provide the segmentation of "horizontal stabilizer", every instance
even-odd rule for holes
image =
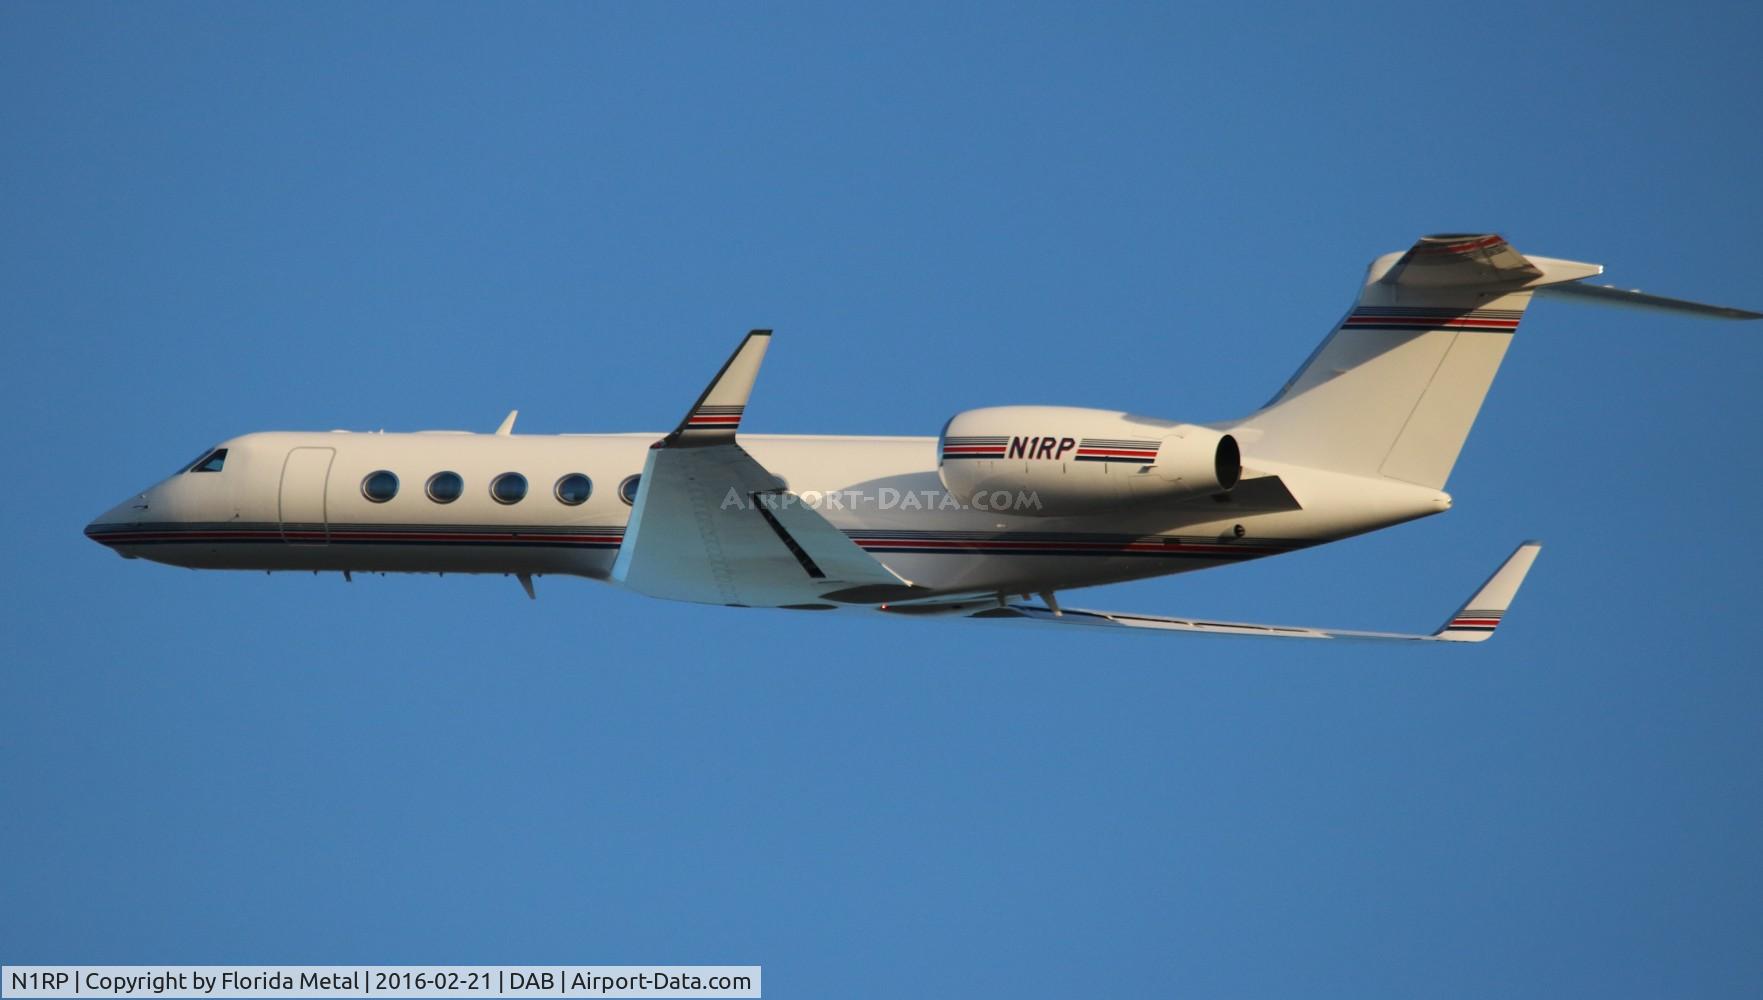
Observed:
[[[1381,258],[1373,266],[1374,284],[1391,290],[1395,297],[1391,302],[1444,303],[1451,294],[1476,291],[1532,289],[1585,279],[1603,273],[1602,265],[1518,253],[1503,237],[1496,234],[1443,234],[1422,237],[1406,252]]]
[[[1440,234],[1423,237],[1394,263],[1382,279],[1384,283],[1413,288],[1444,288],[1487,285],[1524,284],[1543,276],[1543,271],[1512,248],[1503,237],[1493,234]]]
[[[1569,283],[1541,287],[1537,294],[1617,307],[1651,310],[1715,318],[1750,320],[1763,319],[1763,314],[1733,307],[1718,306],[1645,293],[1606,285],[1589,285],[1581,283]]]

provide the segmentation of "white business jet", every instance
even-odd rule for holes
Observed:
[[[1047,406],[990,407],[956,414],[937,438],[739,434],[742,416],[772,334],[753,330],[670,434],[514,435],[514,412],[495,433],[254,433],[226,441],[91,523],[85,534],[122,555],[198,569],[506,574],[534,594],[533,577],[563,573],[607,582],[658,598],[735,606],[953,616],[1075,626],[1278,637],[1473,642],[1491,637],[1540,549],[1527,541],[1436,632],[1377,633],[1211,621],[1061,608],[1057,591],[1196,570],[1290,552],[1443,512],[1453,503],[1443,488],[1526,307],[1541,293],[1711,317],[1758,319],[1760,314],[1581,283],[1601,266],[1519,254],[1499,235],[1436,235],[1373,262],[1355,306],[1268,404],[1243,419],[1201,425],[1113,411]]]

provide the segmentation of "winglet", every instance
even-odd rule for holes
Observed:
[[[1433,638],[1450,641],[1479,642],[1491,637],[1540,551],[1541,542],[1527,541],[1521,544],[1465,605],[1434,634]]]
[[[742,416],[771,337],[771,330],[752,330],[744,339],[675,430],[662,442],[661,446],[698,446],[731,443],[738,431]]]
[[[512,435],[514,425],[518,415],[518,409],[510,411],[495,431],[495,436],[508,436]]]

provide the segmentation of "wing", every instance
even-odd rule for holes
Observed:
[[[1445,624],[1431,634],[1385,633],[1187,619],[1012,603],[967,614],[970,619],[1011,620],[1074,626],[1285,638],[1473,642],[1490,639],[1540,550],[1540,542],[1529,541],[1520,545],[1485,583]]]
[[[834,607],[840,604],[870,604],[911,597],[919,592],[789,492],[786,483],[755,460],[736,442],[740,421],[770,338],[770,330],[751,331],[674,431],[651,448],[634,501],[632,515],[612,573],[614,580],[642,594],[676,600],[742,606]]]

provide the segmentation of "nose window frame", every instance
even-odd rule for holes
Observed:
[[[192,473],[218,473],[223,471],[228,452],[228,448],[215,448],[206,454],[191,465],[187,470]]]

